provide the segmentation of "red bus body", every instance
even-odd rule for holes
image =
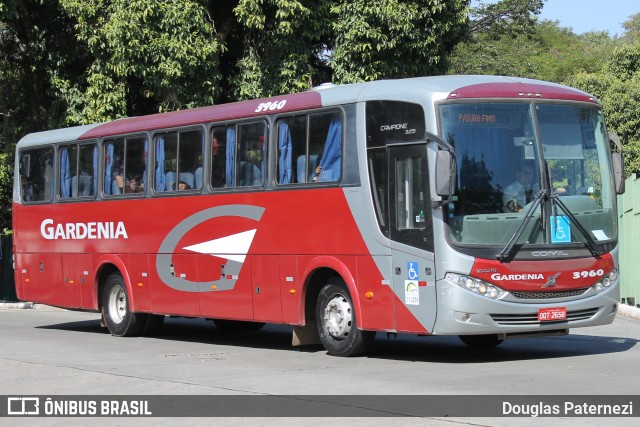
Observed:
[[[104,286],[110,274],[119,273],[126,288],[126,313],[182,316],[295,325],[300,331],[324,322],[318,312],[319,297],[327,283],[342,283],[350,301],[342,303],[329,295],[337,314],[347,309],[362,333],[369,331],[506,337],[534,333],[565,333],[569,327],[611,323],[618,299],[616,235],[599,225],[590,226],[596,236],[604,235],[599,253],[594,257],[576,243],[539,244],[507,261],[482,255],[483,246],[465,238],[472,220],[493,224],[491,216],[467,215],[460,234],[447,234],[455,227],[453,207],[435,190],[436,156],[443,146],[437,138],[446,124],[438,116],[439,103],[453,102],[464,109],[467,101],[502,99],[513,103],[536,96],[550,102],[565,102],[600,109],[596,101],[586,93],[555,85],[499,78],[441,77],[334,87],[305,93],[156,115],[28,135],[17,146],[13,212],[16,287],[18,298],[66,308],[93,311],[105,310]],[[398,232],[413,228],[427,229],[426,247],[396,240],[377,209],[372,170],[365,151],[378,149],[366,141],[367,105],[379,100],[422,105],[426,136],[409,145],[420,146],[411,170],[423,155],[422,171],[430,196],[424,200],[420,192],[420,216],[412,210]],[[266,174],[260,185],[214,188],[208,177],[199,189],[182,193],[153,189],[159,173],[151,162],[158,157],[160,132],[187,129],[203,134],[202,164],[207,178],[215,167],[207,162],[218,148],[210,141],[215,126],[229,126],[262,119],[266,130]],[[328,109],[343,120],[341,178],[327,182],[283,183],[278,162],[283,155],[278,146],[280,123],[300,116]],[[105,174],[108,140],[132,136],[148,141],[145,191],[141,194],[118,196],[107,194],[108,179]],[[97,186],[89,197],[61,196],[63,146],[86,143],[96,147],[94,179]],[[26,201],[26,184],[36,165],[20,164],[25,153],[44,145],[54,152],[52,194],[42,200]],[[607,208],[596,214],[581,214],[588,224],[609,218]],[[402,159],[401,148],[387,141],[388,161]],[[490,299],[481,294],[488,284],[509,296]],[[606,290],[598,294],[589,287],[606,278]],[[519,220],[499,212],[497,218],[507,225]],[[389,121],[379,132],[407,128]],[[466,280],[476,291],[475,295],[459,284]],[[339,350],[334,354],[356,354],[364,349],[361,345],[354,352]],[[397,189],[395,201],[410,197]],[[558,322],[547,322],[549,316],[561,316]],[[610,184],[611,176],[603,176],[604,187]],[[507,299],[522,294],[523,302]],[[398,165],[389,175],[403,173]],[[336,314],[327,307],[326,316]]]

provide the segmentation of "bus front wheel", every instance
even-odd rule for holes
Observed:
[[[359,330],[357,326],[357,321],[351,297],[344,282],[339,278],[331,278],[319,293],[316,309],[316,325],[321,342],[330,355],[347,357],[359,355],[365,353],[371,346],[375,337],[375,332]]]
[[[118,273],[113,273],[108,276],[103,289],[102,300],[102,313],[103,319],[110,333],[115,336],[134,336],[139,334],[145,325],[146,321],[146,314],[130,312],[126,287],[122,276]]]

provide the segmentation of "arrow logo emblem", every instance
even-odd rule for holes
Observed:
[[[254,237],[257,229],[253,229],[247,231],[219,238],[189,246],[182,249],[202,254],[205,254],[241,263],[245,261],[248,252]]]

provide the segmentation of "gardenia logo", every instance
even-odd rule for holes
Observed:
[[[544,280],[543,274],[503,274],[495,273],[491,275],[491,279],[498,281],[511,280],[509,281],[518,280]]]
[[[125,226],[123,222],[97,222],[75,223],[56,223],[51,219],[44,219],[41,224],[40,230],[43,237],[48,240],[71,240],[94,239],[120,239],[118,238],[128,239],[128,235]]]

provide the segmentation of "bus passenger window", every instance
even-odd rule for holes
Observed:
[[[173,191],[181,191],[202,188],[202,131],[170,132],[156,135],[155,192]]]
[[[69,146],[61,147],[59,151],[60,155],[60,192],[59,197],[64,198],[77,197],[77,191],[74,192],[77,179],[77,145],[71,145]]]
[[[304,170],[306,169],[306,137],[307,115],[283,119],[278,121],[277,127],[278,133],[278,171],[277,180],[278,184],[300,183],[306,182]]]
[[[105,145],[105,195],[113,195],[143,193],[146,185],[146,167],[148,148],[147,140],[144,138],[121,138],[116,140],[107,141]]]
[[[322,112],[282,119],[278,121],[278,184],[339,181],[341,175],[342,143],[342,122],[340,112]]]
[[[237,182],[237,186],[262,186],[266,175],[265,163],[266,157],[266,126],[264,122],[245,124],[237,126],[238,134],[236,170]]]
[[[233,184],[232,173],[230,177],[231,179],[230,185],[227,185],[227,140],[229,134],[231,140],[234,140],[235,131],[234,128],[225,126],[221,126],[212,128],[211,137],[212,150],[211,159],[211,169],[210,184],[212,188],[223,188],[232,186]],[[232,160],[230,164],[234,164]]]
[[[29,202],[50,201],[53,194],[54,181],[53,160],[54,155],[52,146],[43,148],[22,151],[20,154],[21,160],[21,165],[26,165],[21,170],[20,183],[22,201]]]
[[[87,197],[95,195],[95,190],[97,183],[97,177],[94,172],[97,166],[98,156],[97,146],[93,144],[74,145],[60,147],[60,190],[59,198],[68,198]]]
[[[72,185],[78,197],[83,197],[96,196],[97,178],[98,150],[96,144],[85,144],[83,145],[79,145],[79,160],[78,177],[77,182]]]
[[[338,181],[341,176],[342,144],[342,122],[339,113],[335,113],[314,115],[310,116],[310,131],[308,172],[314,176],[313,182],[323,182]],[[312,158],[315,154],[318,160],[314,170],[314,162]]]
[[[176,187],[176,191],[181,191],[193,189],[202,189],[202,134],[200,130],[195,131],[179,132],[178,186]]]

